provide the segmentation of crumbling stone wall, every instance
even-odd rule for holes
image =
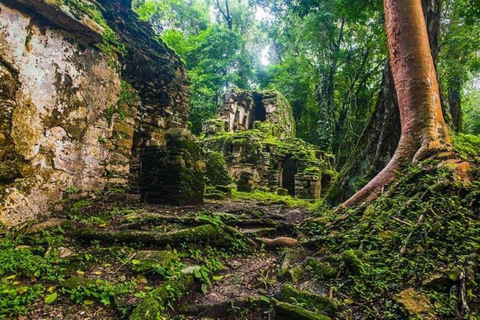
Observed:
[[[322,188],[326,189],[335,173],[332,163],[333,157],[326,153],[317,150],[314,146],[291,136],[295,131],[295,121],[281,115],[291,114],[292,110],[287,101],[278,93],[270,91],[259,94],[234,89],[227,92],[224,104],[217,114],[217,118],[205,122],[203,126],[205,136],[203,143],[206,153],[219,152],[223,154],[229,169],[230,176],[237,180],[237,186],[241,189],[246,185],[245,181],[251,181],[256,188],[263,189],[276,192],[278,188],[285,188],[289,189],[290,194],[302,199],[320,199]],[[267,111],[277,110],[273,112],[267,113],[263,121],[256,120],[250,125],[248,121],[236,122],[243,117],[248,120],[254,111],[254,99],[260,99]]]
[[[154,146],[148,147],[142,159],[141,184],[141,191],[142,199],[146,202],[153,203],[179,205],[190,205],[203,203],[205,181],[204,177],[205,167],[203,160],[203,151],[192,134],[187,129],[174,128],[167,131],[165,135],[167,144],[166,147],[161,148]]]
[[[282,138],[295,137],[295,122],[293,116],[292,110],[286,98],[279,93],[272,90],[257,92],[243,91],[233,87],[226,92],[222,106],[218,109],[216,118],[221,124],[223,121],[223,128],[228,132],[232,132],[243,131],[253,129],[256,122],[268,122],[276,125],[278,129],[278,136]],[[209,122],[205,124],[204,131],[214,130],[218,131],[222,126],[217,122]]]
[[[0,222],[9,225],[17,224],[53,210],[67,190],[85,194],[101,191],[111,186],[136,189],[139,182],[141,157],[148,146],[166,147],[165,133],[170,127],[185,127],[188,116],[188,80],[184,66],[178,57],[161,42],[154,40],[154,33],[146,23],[137,20],[128,0],[102,0],[97,3],[86,0],[66,0],[61,2],[41,0],[0,0]]]

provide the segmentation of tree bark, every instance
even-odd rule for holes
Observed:
[[[462,84],[460,78],[451,84],[448,88],[448,106],[450,111],[452,123],[452,128],[456,133],[460,132],[462,128],[462,119],[461,96],[461,92]]]
[[[346,207],[375,199],[383,189],[396,179],[402,164],[409,163],[424,159],[430,152],[448,147],[450,143],[449,133],[443,117],[435,66],[430,46],[421,0],[384,0],[387,37],[389,57],[397,95],[401,122],[401,137],[395,153],[386,167],[362,189],[349,199],[341,206]]]
[[[343,167],[339,175],[329,190],[325,198],[328,203],[335,205],[343,202],[353,195],[357,189],[357,184],[364,179],[371,179],[383,169],[390,160],[395,152],[399,141],[401,132],[400,117],[394,83],[388,61],[385,66],[381,87],[373,112],[353,151]]]
[[[326,201],[332,205],[336,205],[343,202],[352,196],[357,189],[359,183],[366,179],[371,179],[381,171],[388,163],[391,159],[397,148],[401,133],[400,116],[393,78],[391,71],[390,65],[387,61],[385,65],[381,86],[376,104],[373,110],[370,119],[360,137],[356,146],[343,167],[339,175],[326,195]],[[438,0],[422,0],[422,5],[427,26],[429,40],[431,51],[435,65],[437,61],[439,50],[440,14],[441,2]]]

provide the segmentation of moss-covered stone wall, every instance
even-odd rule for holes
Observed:
[[[322,185],[321,181],[336,174],[332,166],[332,157],[318,150],[313,146],[300,139],[294,138],[282,139],[271,134],[279,128],[267,123],[263,125],[257,123],[256,129],[236,132],[220,132],[203,139],[203,145],[207,153],[216,152],[222,152],[229,168],[230,174],[234,179],[239,179],[243,172],[252,173],[254,184],[257,188],[273,191],[283,187],[283,166],[287,158],[291,158],[296,166],[295,182],[296,196],[305,199],[318,199],[321,194]]]
[[[0,0],[0,222],[11,226],[53,211],[67,190],[86,195],[110,188],[137,189],[142,153],[147,146],[166,146],[165,132],[172,127],[185,127],[188,116],[188,79],[185,68],[179,57],[158,39],[148,24],[139,21],[126,0],[102,0],[98,1],[78,0]]]
[[[277,131],[272,133],[282,138],[295,137],[295,121],[293,117],[292,109],[286,98],[276,91],[271,90],[256,92],[247,91],[236,88],[232,88],[226,92],[223,103],[217,112],[216,121],[209,121],[204,124],[204,132],[207,134],[214,133],[223,130],[229,132],[234,132],[254,129],[255,123],[260,122],[260,123],[267,122],[276,125]]]

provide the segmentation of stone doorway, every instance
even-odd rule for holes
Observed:
[[[261,95],[257,93],[253,93],[253,101],[254,101],[253,105],[253,109],[251,113],[249,126],[249,130],[253,128],[253,123],[256,121],[264,122],[267,118],[266,116],[267,114],[266,109],[263,103],[262,97]]]
[[[295,162],[291,157],[292,156],[287,156],[283,162],[282,167],[282,188],[287,189],[290,196],[295,196],[295,176],[297,173],[297,166]]]

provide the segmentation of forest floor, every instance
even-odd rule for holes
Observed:
[[[60,213],[44,221],[3,230],[0,242],[0,318],[43,319],[285,319],[480,319],[480,169],[480,144],[466,140],[456,146],[456,153],[443,153],[405,169],[402,176],[375,201],[353,208],[333,210],[325,206],[263,192],[245,193],[233,192],[232,197],[221,200],[209,200],[203,205],[180,207],[146,205],[139,202],[136,196],[125,194],[99,196],[95,199],[76,198],[74,192],[68,196]]]
[[[197,318],[268,319],[275,313],[274,302],[283,285],[299,275],[289,273],[293,256],[300,256],[298,225],[310,215],[308,203],[266,193],[256,193],[259,197],[237,193],[235,197],[222,200],[209,200],[203,205],[181,207],[146,205],[137,201],[135,196],[123,195],[100,201],[88,200],[70,201],[68,213],[6,233],[2,246],[4,250],[0,255],[3,265],[0,269],[5,294],[0,301],[3,307],[0,317],[25,314],[24,319],[115,319],[127,317],[137,309],[140,313],[142,299],[151,294],[162,296],[162,304],[156,312],[183,319]],[[185,280],[185,272],[191,272],[194,278],[183,287],[176,288],[175,285]],[[137,319],[156,319],[158,314],[137,315]],[[164,298],[160,288],[168,291]],[[191,234],[181,234],[187,230]],[[158,235],[167,236],[163,240]]]

